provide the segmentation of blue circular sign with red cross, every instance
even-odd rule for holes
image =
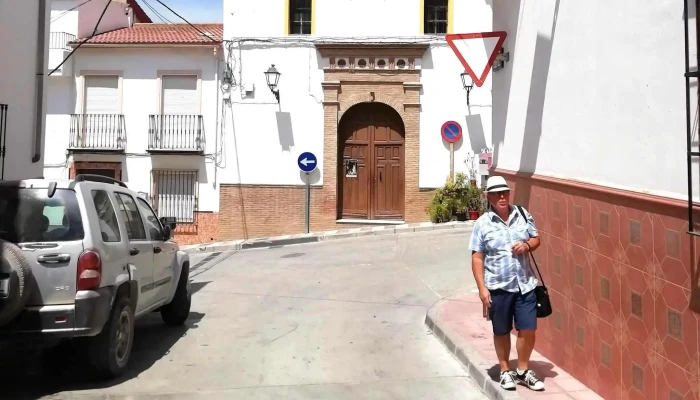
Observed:
[[[455,121],[447,121],[442,125],[441,130],[441,135],[444,140],[449,143],[454,143],[462,138],[462,128],[460,124]]]

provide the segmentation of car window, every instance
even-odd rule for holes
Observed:
[[[126,222],[129,240],[147,240],[146,236],[144,226],[137,206],[133,199],[130,195],[122,193],[116,193],[120,204],[119,209]]]
[[[150,207],[146,201],[141,198],[137,198],[137,201],[140,207],[141,211],[145,217],[147,229],[148,229],[151,240],[158,241],[162,241],[163,239],[162,227],[155,214]]]
[[[100,190],[92,190],[93,203],[97,212],[103,242],[121,242],[121,236],[118,225],[117,217],[112,203],[106,191]]]
[[[44,241],[59,242],[82,240],[84,236],[83,224],[77,199],[76,193],[68,189],[57,189],[53,196],[49,198],[47,189],[4,187],[0,189],[0,238],[15,243],[44,242]]]

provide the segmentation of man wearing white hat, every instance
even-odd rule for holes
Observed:
[[[472,269],[479,291],[479,295],[492,322],[495,348],[500,366],[500,384],[505,389],[514,391],[516,379],[533,390],[544,390],[544,385],[528,367],[530,357],[535,345],[537,322],[535,288],[538,282],[529,262],[529,253],[538,248],[540,241],[533,217],[522,206],[520,211],[510,204],[510,188],[502,176],[492,176],[487,180],[486,194],[489,205],[488,210],[476,221],[470,243],[472,254]],[[518,356],[518,365],[516,371],[511,371],[508,363],[511,346],[510,334],[514,322],[518,335],[516,345]]]

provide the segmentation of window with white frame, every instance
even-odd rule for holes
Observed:
[[[448,0],[424,0],[424,34],[443,35],[448,32]]]
[[[162,114],[167,115],[171,114],[180,115],[184,114],[191,115],[199,114],[197,87],[198,77],[195,75],[164,75],[162,78],[162,86],[163,90],[162,95],[163,102],[162,107]]]
[[[119,114],[119,102],[118,89],[119,77],[115,75],[96,75],[94,76],[85,76],[85,105],[84,109],[86,114]]]
[[[312,18],[312,0],[289,0],[289,33],[299,35],[307,35],[311,34]]]
[[[178,224],[194,224],[196,220],[195,216],[198,205],[198,171],[184,170],[152,170],[152,180],[151,203],[159,217],[175,217]]]

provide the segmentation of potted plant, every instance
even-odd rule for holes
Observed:
[[[453,220],[462,221],[466,221],[468,216],[468,190],[469,186],[467,183],[467,176],[462,172],[458,172],[456,175],[453,187],[454,201],[454,216]]]
[[[470,220],[476,220],[483,213],[484,209],[482,190],[477,185],[470,186],[468,189],[467,202],[469,217]]]
[[[476,166],[477,157],[475,153],[470,151],[467,156],[466,160],[464,162],[467,168],[468,178],[469,176],[469,182],[471,186],[477,186],[477,180],[478,170]]]

